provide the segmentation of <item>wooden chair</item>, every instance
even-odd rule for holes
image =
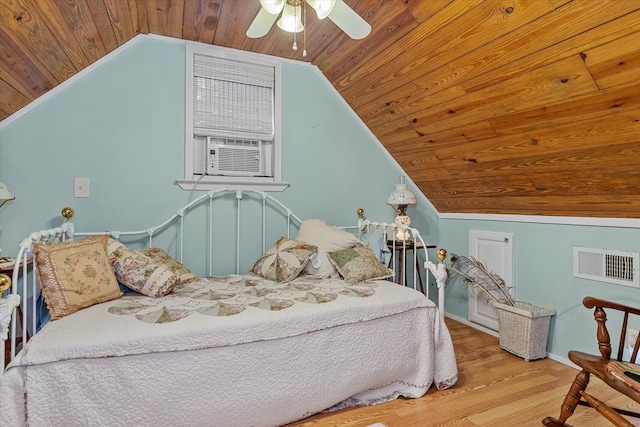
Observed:
[[[578,404],[591,406],[616,426],[634,426],[622,415],[640,417],[640,414],[613,408],[589,394],[585,392],[591,373],[617,391],[640,403],[640,382],[629,377],[624,373],[636,369],[640,372],[640,365],[620,363],[622,359],[627,328],[630,315],[640,316],[640,309],[592,297],[585,297],[583,301],[584,306],[590,309],[594,309],[594,316],[597,323],[597,337],[600,356],[593,355],[573,350],[569,352],[569,359],[581,368],[573,382],[563,402],[558,419],[547,417],[541,422],[546,426],[567,426],[566,421],[574,412]],[[606,324],[607,319],[605,309],[618,311],[623,313],[623,317],[616,359],[612,359],[610,337]],[[631,357],[632,362],[636,359],[640,345],[640,340],[636,338]]]

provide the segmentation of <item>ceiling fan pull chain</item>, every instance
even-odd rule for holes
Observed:
[[[293,42],[292,49],[295,51],[297,51],[297,34],[295,31],[295,24],[297,21],[297,8],[294,7],[294,23]]]
[[[304,1],[303,8],[303,51],[302,56],[305,57],[307,56],[306,45],[306,31],[307,25],[306,20],[307,12],[306,14],[307,3],[308,2]]]

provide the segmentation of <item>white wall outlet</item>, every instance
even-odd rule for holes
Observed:
[[[75,198],[89,198],[89,178],[74,178],[73,194]]]
[[[639,331],[634,329],[628,328],[627,331],[627,346],[631,346],[635,345],[635,343],[638,337]]]

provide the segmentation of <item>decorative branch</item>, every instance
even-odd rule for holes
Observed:
[[[488,270],[484,264],[473,257],[461,256],[451,253],[451,264],[447,266],[447,269],[462,276],[465,283],[471,291],[479,294],[490,303],[500,303],[515,306],[515,301],[509,292],[509,289],[503,279],[498,275]]]

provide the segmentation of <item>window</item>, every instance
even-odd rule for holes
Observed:
[[[194,43],[186,46],[186,125],[185,148],[185,178],[176,182],[184,189],[200,189],[204,190],[233,187],[256,187],[266,191],[283,191],[289,184],[282,183],[280,162],[281,154],[280,128],[281,104],[281,70],[279,60],[253,54],[216,47],[202,46]]]

